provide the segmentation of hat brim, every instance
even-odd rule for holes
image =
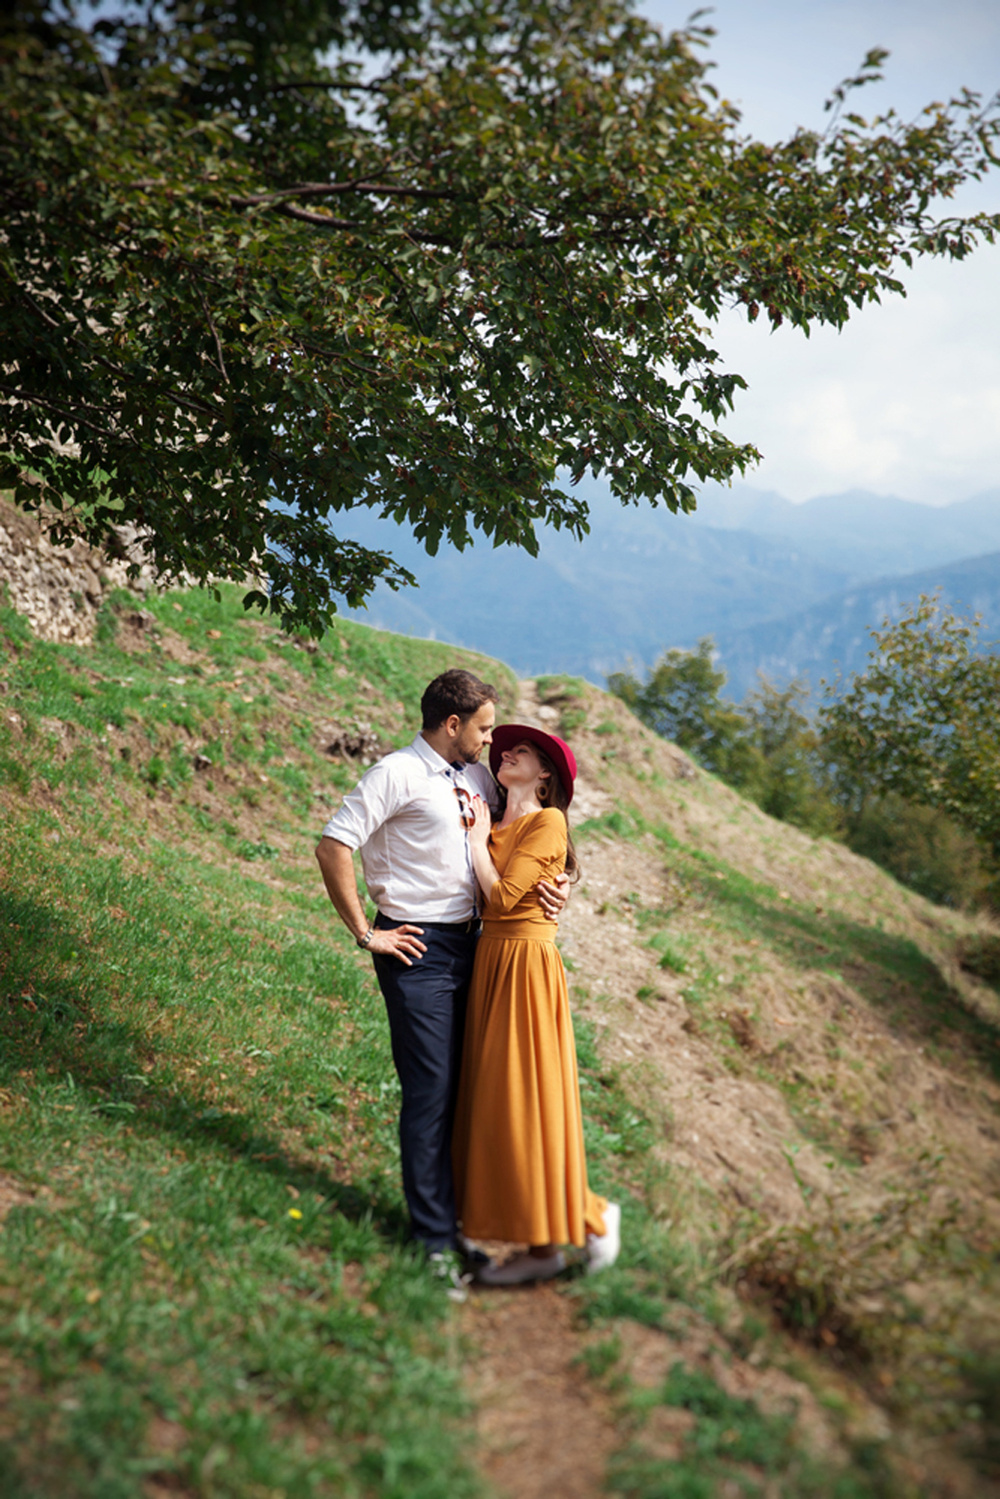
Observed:
[[[574,753],[563,740],[534,726],[519,724],[505,724],[493,728],[489,757],[490,770],[497,779],[503,752],[521,742],[528,741],[534,744],[544,752],[552,762],[566,792],[567,804],[572,801],[577,768]]]

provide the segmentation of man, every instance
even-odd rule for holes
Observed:
[[[324,828],[316,853],[329,897],[359,946],[371,952],[388,1015],[393,1057],[402,1088],[400,1135],[403,1182],[414,1237],[431,1256],[457,1248],[451,1157],[451,1129],[462,1046],[466,999],[478,931],[477,888],[468,845],[469,804],[476,793],[496,808],[499,794],[488,769],[477,762],[491,739],[498,693],[468,671],[452,669],[431,682],[421,698],[422,728],[410,746],[386,756],[369,770]],[[351,851],[360,849],[365,883],[379,913],[370,927],[355,881]],[[546,914],[556,918],[565,903],[564,887],[539,886],[539,897]]]

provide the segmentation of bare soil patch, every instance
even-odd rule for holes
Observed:
[[[849,1188],[855,1200],[900,1177],[922,1153],[946,1151],[948,1190],[960,1189],[999,1228],[996,1204],[981,1189],[996,1174],[1000,1085],[979,1069],[957,1074],[954,1063],[937,1060],[917,1029],[901,1026],[867,997],[857,977],[795,968],[773,951],[761,951],[738,984],[718,984],[709,1003],[695,1009],[683,998],[687,979],[658,969],[656,951],[644,947],[625,898],[638,888],[653,905],[664,882],[663,862],[654,848],[593,839],[582,844],[586,889],[575,892],[563,924],[565,954],[573,962],[577,1009],[597,1027],[603,1056],[618,1066],[643,1107],[662,1122],[663,1144],[679,1179],[701,1180],[720,1196],[789,1220],[801,1215],[804,1186],[820,1193]],[[694,944],[711,944],[711,960],[725,979],[734,973],[737,957],[725,932],[707,932],[698,910],[677,914],[674,929]],[[803,1137],[803,1117],[809,1117],[819,1140]],[[725,1026],[735,1042],[727,1051],[719,1042]]]
[[[620,1442],[613,1402],[590,1378],[577,1361],[583,1344],[569,1300],[548,1283],[505,1291],[473,1290],[458,1319],[469,1347],[468,1360],[481,1456],[480,1468],[499,1493],[512,1499],[551,1499],[555,1496],[596,1499],[605,1492],[604,1477],[608,1459]]]

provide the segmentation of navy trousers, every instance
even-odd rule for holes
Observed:
[[[416,922],[422,929],[427,951],[409,967],[395,957],[373,954],[376,974],[387,1007],[393,1058],[403,1091],[399,1131],[404,1192],[409,1210],[412,1236],[430,1252],[456,1246],[456,1221],[451,1159],[452,1128],[462,1050],[467,996],[475,952],[476,931]],[[375,926],[389,930],[403,924],[378,915]]]

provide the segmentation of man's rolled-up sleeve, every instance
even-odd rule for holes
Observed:
[[[352,849],[361,848],[385,821],[394,814],[401,802],[399,779],[392,776],[384,761],[372,766],[355,788],[345,796],[340,807],[323,828],[322,836],[332,838]]]

